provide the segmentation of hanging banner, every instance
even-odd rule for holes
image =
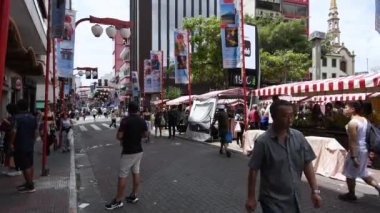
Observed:
[[[258,60],[258,52],[256,40],[257,36],[256,30],[256,26],[252,25],[244,24],[244,32],[245,30],[244,37],[244,45],[245,51],[244,49],[245,57],[245,68],[248,69],[256,70],[256,63]],[[242,64],[239,60],[237,68],[241,68]]]
[[[71,78],[73,74],[73,68],[74,62],[73,64],[74,55],[75,33],[75,17],[76,11],[66,10],[66,14],[64,20],[65,20],[64,25],[64,29],[63,34],[61,39],[56,39],[56,69],[59,77],[64,78]]]
[[[152,76],[152,72],[151,61],[152,60],[146,59],[144,61],[144,92],[147,93],[152,93],[152,87],[153,89],[151,74]],[[149,79],[148,77],[149,75]]]
[[[220,0],[220,5],[221,27],[222,53],[223,57],[223,68],[237,68],[238,63],[240,60],[239,35],[239,16],[235,7],[234,0]]]
[[[63,34],[64,29],[65,17],[65,11],[66,1],[64,0],[52,0],[51,5],[51,12],[52,16],[51,23],[51,37],[54,38],[61,38]]]
[[[175,84],[187,84],[189,83],[188,74],[188,62],[187,64],[188,56],[188,38],[187,31],[183,30],[175,30],[174,33],[174,39],[175,45],[174,43],[175,51]]]
[[[150,54],[151,57],[150,62],[151,70],[150,74],[147,74],[145,78],[146,81],[151,81],[151,85],[150,90],[144,92],[147,93],[161,93],[162,75],[162,52],[160,51],[151,51]]]
[[[138,73],[137,71],[133,71],[131,72],[132,74],[132,96],[134,97],[138,97],[140,92],[140,88],[139,84]]]
[[[380,0],[376,0],[375,5],[376,3],[375,8],[376,6],[375,17],[375,29],[379,34],[380,32]]]

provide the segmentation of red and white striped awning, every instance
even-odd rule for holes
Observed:
[[[309,81],[299,82],[280,85],[271,86],[259,89],[254,90],[253,92],[255,96],[262,96],[285,95],[307,95],[330,94],[346,92],[348,93],[357,92],[373,92],[380,91],[380,73],[370,73],[361,75],[342,77],[338,78]]]
[[[362,101],[366,100],[370,93],[353,93],[351,94],[343,94],[329,95],[315,96],[308,100],[311,100],[309,101],[321,102],[325,102],[344,101],[355,101],[362,100]]]
[[[188,104],[189,102],[189,95],[185,95],[187,96],[182,96],[175,99],[170,100],[166,102],[166,105],[176,105],[185,104],[183,103]],[[198,96],[195,95],[191,95],[191,100],[192,100]]]
[[[302,102],[307,100],[311,100],[306,96],[299,96],[295,97],[289,96],[279,96],[279,99],[288,101],[294,103]],[[268,104],[272,103],[272,99],[266,99],[264,100],[260,100],[260,103],[263,104]]]
[[[243,88],[231,88],[233,89],[229,89],[223,90],[213,91],[200,95],[197,96],[196,99],[200,99],[204,100],[206,99],[219,97],[224,96],[232,96],[230,97],[237,96],[243,96],[244,92],[243,93]]]

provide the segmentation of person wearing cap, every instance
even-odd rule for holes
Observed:
[[[113,200],[109,203],[105,205],[106,210],[111,210],[123,207],[123,197],[126,186],[126,180],[131,171],[132,173],[133,183],[132,192],[129,196],[125,198],[126,202],[133,203],[137,203],[139,199],[138,199],[137,195],[139,187],[140,175],[140,163],[143,155],[143,151],[141,143],[143,137],[146,138],[148,133],[147,123],[140,117],[138,113],[139,107],[135,102],[129,102],[128,109],[129,115],[123,118],[120,124],[117,134],[117,138],[120,142],[122,146],[122,153],[120,161],[120,165],[118,181],[117,193]]]
[[[229,121],[227,112],[225,110],[225,106],[223,105],[218,105],[217,108],[218,108],[218,112],[215,114],[214,119],[212,123],[212,127],[218,120],[218,129],[220,140],[221,145],[220,148],[219,153],[222,154],[226,153],[227,157],[231,157],[231,152],[227,149],[228,147],[228,143],[226,137],[228,131]]]

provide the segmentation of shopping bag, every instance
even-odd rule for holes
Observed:
[[[237,132],[241,132],[241,127],[239,122],[237,123],[236,123],[234,131]]]
[[[226,135],[226,141],[227,143],[231,143],[233,139],[233,136],[232,132],[227,132]]]

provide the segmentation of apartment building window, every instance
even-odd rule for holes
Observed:
[[[332,73],[332,78],[336,78],[336,73]]]
[[[325,67],[327,66],[327,58],[323,57],[322,60],[322,66]]]
[[[340,70],[346,73],[347,71],[347,62],[342,60],[340,63]]]
[[[332,59],[332,67],[336,67],[337,63],[336,59]]]
[[[322,75],[322,79],[327,79],[327,73],[323,72]]]

